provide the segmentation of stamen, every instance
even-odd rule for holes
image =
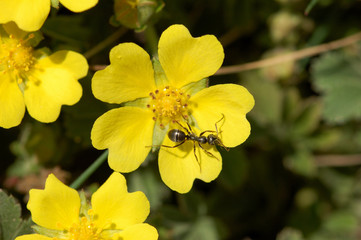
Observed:
[[[154,114],[153,120],[158,121],[161,127],[163,127],[171,121],[183,119],[183,115],[187,115],[188,111],[187,106],[188,98],[190,98],[190,94],[186,95],[181,89],[174,88],[166,85],[163,89],[157,89],[149,94],[151,98],[150,103],[146,106],[151,109]]]
[[[78,223],[73,223],[69,229],[69,240],[83,240],[85,239],[98,240],[102,239],[100,235],[102,230],[97,227],[92,220],[90,220],[85,217],[81,217],[80,222]],[[92,210],[88,211],[88,214],[93,214],[94,213],[90,211]]]
[[[0,58],[0,69],[2,69],[2,73],[7,73],[11,75],[14,81],[17,81],[18,84],[26,84],[27,80],[27,73],[35,63],[37,61],[33,55],[33,47],[28,46],[27,42],[35,35],[30,33],[26,39],[17,39],[14,35],[10,34],[9,39],[1,44],[2,54]]]

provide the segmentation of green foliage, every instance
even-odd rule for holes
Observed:
[[[144,192],[148,199],[150,203],[152,209],[158,209],[162,206],[162,202],[169,196],[170,192],[168,188],[160,182],[159,183],[158,177],[153,170],[149,169],[138,169],[140,170],[130,174],[128,184],[129,190],[130,192],[135,191],[140,191]]]
[[[235,191],[238,189],[240,189],[245,182],[248,177],[249,167],[245,153],[242,151],[236,151],[232,153],[231,152],[221,151],[223,157],[227,162],[223,164],[223,168],[221,173],[219,177],[220,182],[224,187],[230,191]]]
[[[108,109],[108,106],[104,103],[98,100],[92,95],[90,81],[89,77],[82,80],[83,91],[83,95],[81,99],[78,103],[73,106],[69,107],[64,107],[64,125],[66,129],[66,134],[72,139],[76,142],[82,145],[87,147],[91,145],[90,135],[91,129],[93,125],[95,120]]]
[[[298,230],[290,228],[285,228],[278,234],[277,239],[278,240],[304,240],[304,239],[301,232]]]
[[[22,220],[21,215],[21,207],[12,196],[8,196],[4,191],[0,189],[0,240],[14,240],[18,235],[28,234],[33,232],[30,226],[33,224],[31,219],[26,220]]]
[[[244,85],[249,89],[256,99],[256,105],[250,114],[255,120],[260,127],[280,141],[279,144],[285,146],[284,157],[284,165],[288,168],[296,173],[308,176],[313,176],[316,172],[316,167],[313,159],[312,152],[314,146],[307,144],[314,137],[316,129],[319,125],[322,106],[317,98],[310,98],[306,101],[302,101],[297,89],[292,87],[283,91],[281,87],[278,83],[265,80],[261,78],[261,75],[255,74],[247,74],[241,78],[245,78]]]
[[[330,123],[340,123],[361,118],[361,72],[359,68],[360,64],[361,64],[359,48],[355,46],[355,52],[350,49],[347,51],[337,51],[326,54],[316,61],[313,65],[313,74],[314,84],[316,88],[323,96],[325,106],[323,114],[323,118]]]

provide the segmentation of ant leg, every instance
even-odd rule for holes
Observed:
[[[218,135],[219,132],[218,131],[217,124],[223,120],[224,119],[224,115],[222,112],[222,118],[215,123],[215,127],[217,135]]]
[[[220,119],[215,123],[215,127],[216,131],[210,130],[202,131],[204,132],[200,133],[200,137],[201,136],[205,133],[209,132],[214,133],[216,133],[217,137],[220,132],[221,134],[221,131],[218,131],[218,129],[217,124],[223,120],[224,119],[224,115],[222,112],[222,116],[221,119]]]
[[[198,144],[200,148],[202,148],[203,151],[210,156],[216,158],[219,162],[219,160],[215,155],[203,148],[201,144],[199,142]]]
[[[185,130],[187,130],[185,131],[189,134],[187,135],[190,135],[192,130],[189,124],[187,123],[189,122],[186,122],[189,128],[189,130],[177,121],[175,121],[177,124]]]
[[[145,146],[146,147],[164,147],[171,148],[175,148],[183,144],[186,140],[183,140],[183,141],[178,144],[177,144],[174,146],[163,145],[159,145]]]
[[[221,140],[221,139],[218,138],[217,143],[218,145],[222,147],[227,151],[229,151],[229,148],[225,146]],[[223,120],[224,119],[224,115],[222,112],[222,118],[215,123],[215,126],[217,135],[218,137],[218,133],[219,134],[223,131],[220,131],[218,132],[217,124]]]
[[[229,151],[229,147],[226,147],[220,139],[218,137],[218,140],[216,140],[216,145],[223,147],[226,151]]]
[[[200,173],[202,171],[200,162],[196,154],[196,146],[194,141],[193,144],[194,155],[198,164],[200,168]]]
[[[181,145],[186,141],[184,139],[183,141],[178,144],[177,144],[174,146],[161,145],[159,146],[171,148],[175,148]]]
[[[205,133],[209,132],[213,133],[217,133],[218,136],[218,132],[211,130],[206,130],[202,132],[201,131],[200,136],[201,136]]]

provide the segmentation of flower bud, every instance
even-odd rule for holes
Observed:
[[[163,0],[114,0],[114,15],[111,17],[110,22],[112,25],[117,26],[122,25],[128,28],[134,29],[137,31],[141,31],[145,29],[147,24],[151,18],[161,10],[164,6]]]

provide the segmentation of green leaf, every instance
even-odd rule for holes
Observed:
[[[254,97],[256,103],[254,109],[249,113],[259,124],[264,125],[277,124],[281,122],[282,114],[282,106],[283,98],[282,89],[274,82],[270,82],[266,81],[259,76],[255,74],[248,74],[243,78],[248,79],[242,83],[251,93]]]
[[[314,63],[312,71],[314,87],[323,95],[323,100],[325,105],[323,113],[323,118],[330,123],[342,123],[351,120],[361,118],[361,73],[360,68],[361,62],[360,53],[355,54],[353,53],[341,51],[329,53],[323,56]]]
[[[21,216],[21,207],[12,196],[8,196],[5,192],[0,189],[0,229],[1,233],[0,238],[2,240],[14,240],[17,236],[25,234],[33,233],[31,227],[32,223],[31,219],[23,221],[20,216]]]
[[[293,124],[292,131],[294,135],[299,136],[304,136],[309,134],[313,132],[319,125],[321,118],[322,105],[318,99],[313,98],[308,101],[303,111]]]
[[[205,216],[204,217],[200,217],[193,225],[190,229],[190,232],[182,239],[187,240],[216,240],[220,239],[215,222],[212,218]]]
[[[65,49],[79,51],[83,50],[85,45],[87,46],[91,34],[91,30],[84,24],[84,16],[80,15],[72,15],[70,16],[58,15],[50,18],[45,22],[42,28],[42,32],[48,37],[51,37],[54,42],[59,49]]]
[[[243,152],[236,149],[234,149],[228,152],[224,151],[221,152],[223,160],[223,164],[222,171],[219,177],[219,181],[228,189],[232,191],[240,188],[248,177],[249,165],[247,158]]]
[[[323,129],[323,130],[314,134],[305,140],[305,142],[308,147],[313,150],[320,151],[324,151],[322,152],[328,151],[335,147],[337,143],[341,141],[342,137],[342,130],[336,129]]]
[[[130,174],[128,184],[130,192],[135,191],[140,191],[144,192],[148,199],[150,203],[151,209],[154,210],[161,206],[164,198],[170,194],[170,190],[161,182],[159,180],[159,176],[155,174],[155,171],[153,171],[149,168],[143,168]]]
[[[329,230],[329,231],[340,232],[349,232],[356,231],[358,226],[358,220],[354,213],[349,211],[341,210],[339,211],[335,212],[325,221],[325,228]]]
[[[318,2],[320,0],[311,0],[309,4],[307,6],[304,13],[306,14],[304,15],[308,15],[309,13]]]
[[[312,155],[309,151],[305,150],[299,150],[294,154],[285,158],[284,161],[285,166],[292,171],[299,174],[310,177],[315,175],[317,169]]]
[[[297,88],[293,87],[288,89],[287,89],[284,94],[284,98],[283,115],[285,122],[289,122],[293,123],[297,118],[299,115],[301,110],[299,106],[301,102],[301,99],[300,94]]]
[[[348,206],[350,202],[350,200],[355,193],[355,183],[354,179],[350,176],[346,174],[343,174],[333,169],[323,168],[319,172],[318,177],[323,184],[329,188],[332,192],[332,201],[336,203],[340,206]]]

